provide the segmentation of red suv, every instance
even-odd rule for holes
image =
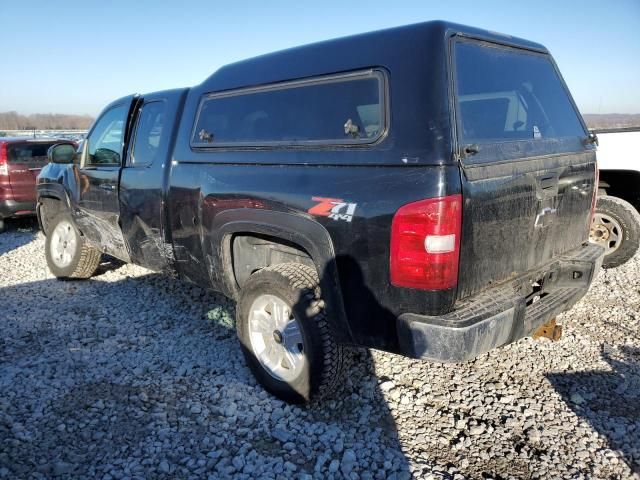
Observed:
[[[35,214],[36,204],[36,193],[35,180],[41,169],[47,162],[47,151],[53,145],[61,143],[76,145],[74,141],[57,139],[33,139],[22,137],[6,137],[0,139],[0,233],[4,228],[4,219]]]

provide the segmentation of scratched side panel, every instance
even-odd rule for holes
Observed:
[[[460,181],[458,166],[434,167],[373,167],[274,165],[184,164],[173,165],[169,207],[178,268],[182,274],[198,284],[219,286],[221,269],[218,245],[212,245],[208,226],[212,224],[216,215],[228,208],[260,208],[297,214],[318,222],[329,232],[335,249],[338,270],[347,316],[357,341],[371,346],[393,350],[397,348],[395,317],[404,312],[441,313],[452,308],[456,291],[430,292],[396,288],[389,284],[389,249],[391,220],[396,210],[406,203],[435,196],[459,193]],[[316,216],[307,212],[322,203],[317,197],[341,200],[334,215],[322,208],[316,208]]]
[[[171,119],[177,119],[181,112],[182,101],[186,95],[187,89],[179,89],[145,95],[142,99],[146,104],[152,102],[162,102],[165,121],[162,127],[157,150],[151,151],[144,149],[136,154],[136,160],[143,165],[137,167],[131,160],[133,144],[127,153],[127,163],[121,174],[120,183],[120,221],[125,240],[131,253],[131,261],[152,270],[173,273],[175,258],[170,236],[165,224],[165,196],[171,162],[170,152],[175,140],[175,133]]]

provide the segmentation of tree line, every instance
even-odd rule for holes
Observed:
[[[0,112],[0,130],[50,130],[73,129],[87,130],[93,122],[94,118],[88,115],[60,114],[39,114],[23,115],[19,114],[15,111]],[[589,128],[606,128],[617,127],[640,126],[640,114],[585,114],[584,117]]]
[[[624,128],[629,127],[640,127],[640,114],[617,114],[584,114],[583,116],[587,124],[590,129]]]
[[[93,122],[94,118],[88,115],[58,114],[39,114],[23,115],[19,114],[15,111],[0,112],[0,130],[31,130],[35,129],[39,130],[50,129],[88,129]]]

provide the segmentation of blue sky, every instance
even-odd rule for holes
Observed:
[[[522,37],[542,43],[552,51],[582,113],[640,113],[640,0],[607,0],[449,1],[344,1],[323,0],[318,2],[288,1],[170,1],[64,1],[31,0],[27,2],[5,1],[0,2],[0,45],[2,49],[2,74],[0,78],[0,111],[16,110],[21,113],[74,113],[96,115],[105,104],[122,95],[198,84],[220,66],[233,61],[284,48],[365,31],[435,19],[444,19]]]

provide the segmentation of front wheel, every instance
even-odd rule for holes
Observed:
[[[236,323],[238,336],[248,365],[255,377],[269,392],[288,403],[303,403],[329,396],[342,381],[344,360],[344,347],[336,343],[326,318],[317,272],[311,267],[294,262],[267,267],[251,275],[242,289],[236,311]]]
[[[638,250],[640,243],[640,216],[635,208],[630,203],[616,197],[606,195],[598,197],[596,208],[590,231],[590,240],[594,243],[601,245],[605,248],[605,255],[602,267],[609,268],[618,267],[632,258]]]
[[[100,263],[101,252],[95,248],[88,245],[83,237],[77,229],[72,219],[68,213],[61,213],[55,217],[51,223],[51,228],[46,238],[45,245],[45,255],[48,266],[52,274],[58,278],[67,279],[71,278],[80,279],[90,278],[95,272]]]

